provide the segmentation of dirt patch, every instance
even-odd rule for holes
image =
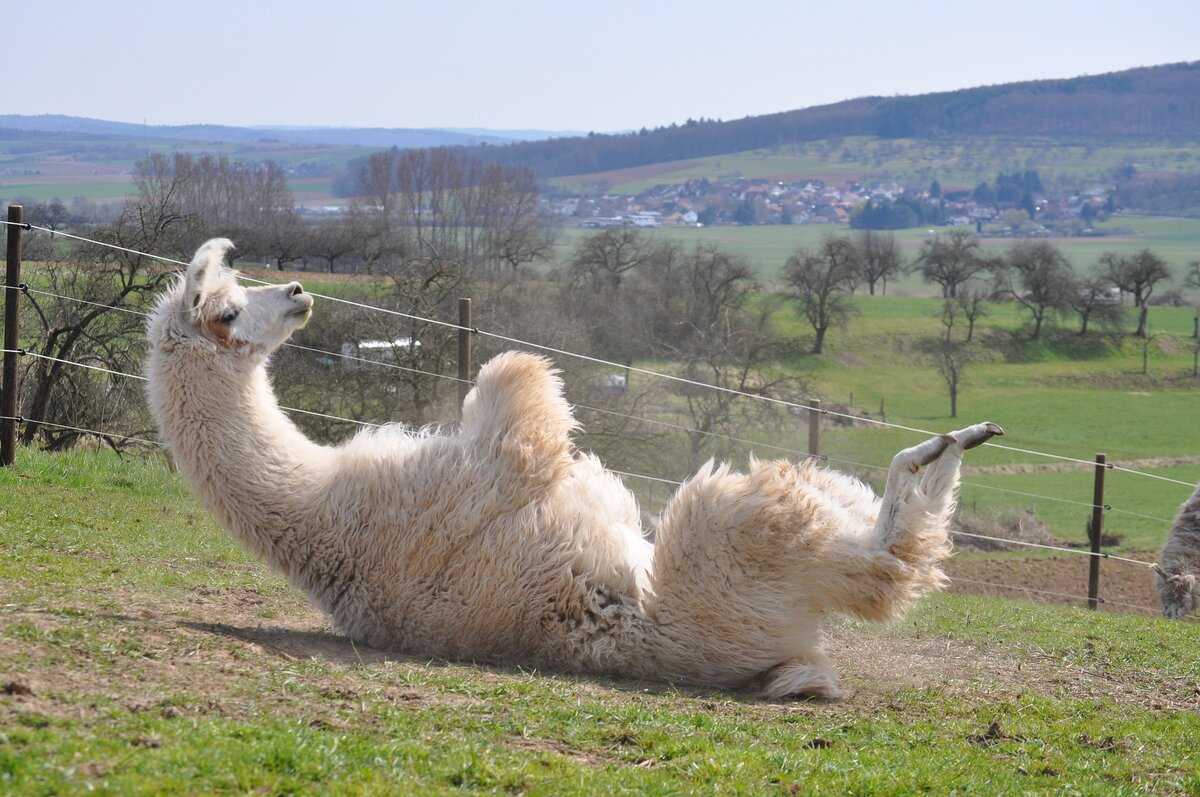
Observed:
[[[1039,558],[983,559],[952,559],[945,569],[952,579],[950,591],[1073,606],[1087,605],[1090,557],[1080,555]],[[1111,559],[1101,560],[1098,595],[1101,610],[1155,616],[1161,614],[1152,572],[1149,567]],[[1153,555],[1143,553],[1140,560],[1151,562]]]
[[[227,590],[197,589],[164,601],[162,594],[123,594],[120,612],[97,611],[85,604],[71,607],[6,606],[0,624],[27,630],[6,640],[0,660],[0,724],[21,713],[89,722],[116,707],[184,721],[209,715],[249,721],[264,715],[332,729],[380,724],[389,711],[452,707],[478,711],[481,699],[442,689],[433,670],[459,666],[400,655],[356,644],[332,632],[319,612],[296,605],[294,595],[273,595],[243,588]],[[897,689],[933,687],[976,703],[1028,692],[1074,696],[1161,709],[1200,710],[1200,692],[1178,684],[1122,680],[1051,659],[977,643],[910,634],[846,620],[829,624],[827,648],[847,692],[841,701],[769,703],[750,697],[617,679],[562,677],[572,690],[607,701],[694,700],[700,710],[722,711],[722,704],[765,716],[799,711],[824,716],[865,716],[892,704]],[[1061,592],[1064,583],[1086,584],[1086,558],[951,562],[952,590],[1022,598],[1030,588]],[[1106,564],[1101,593],[1114,601],[1101,608],[1126,611],[1125,603],[1146,603],[1145,614],[1155,613],[1148,572],[1117,578],[1125,570]],[[465,669],[462,675],[489,683],[531,676],[517,669]],[[602,754],[582,762],[598,767],[611,762]],[[263,609],[276,613],[280,619],[262,620]]]

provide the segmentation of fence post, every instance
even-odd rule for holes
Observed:
[[[18,286],[21,280],[21,248],[23,209],[22,205],[9,205],[8,213],[6,262],[4,334],[3,379],[0,395],[0,430],[0,467],[12,466],[15,461],[17,430],[18,384],[17,354],[18,342]]]
[[[473,331],[472,316],[472,300],[468,298],[459,298],[458,303],[459,326],[458,337],[458,369],[459,389],[459,411],[461,419],[462,404],[471,387],[472,361],[472,335]]]
[[[1088,527],[1091,555],[1089,565],[1088,598],[1088,609],[1095,610],[1099,606],[1098,591],[1101,540],[1103,525],[1105,471],[1107,470],[1106,454],[1097,452],[1095,460],[1093,505],[1091,518]]]
[[[819,425],[821,402],[819,399],[810,399],[808,403],[809,410],[808,413],[809,429],[808,450],[810,456],[815,458],[819,456],[819,436],[820,434]]]

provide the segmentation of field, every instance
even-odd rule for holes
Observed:
[[[821,180],[838,183],[864,179],[926,185],[936,178],[947,190],[974,188],[980,181],[993,180],[998,172],[1037,170],[1044,181],[1062,180],[1083,187],[1103,184],[1115,169],[1130,165],[1144,173],[1188,173],[1200,170],[1200,161],[1194,140],[1168,141],[1065,141],[1061,139],[984,136],[930,140],[886,139],[859,136],[799,143],[775,148],[728,154],[619,170],[556,178],[552,182],[566,190],[594,193],[599,186],[607,193],[636,194],[660,184],[680,183],[693,178],[723,181],[736,179]]]
[[[1158,619],[1149,569],[1117,560],[1102,562],[1102,612],[1081,609],[1088,559],[1062,550],[990,554],[963,550],[950,562],[951,590],[922,602],[904,621],[883,628],[840,619],[829,625],[829,648],[849,694],[841,701],[776,704],[734,694],[405,657],[352,644],[335,634],[293,589],[231,542],[157,455],[142,459],[83,449],[59,455],[24,449],[0,477],[0,794],[323,793],[777,793],[784,794],[967,793],[1196,794],[1200,784],[1194,741],[1200,733],[1200,664],[1195,623]],[[1091,466],[1029,452],[1088,460],[1101,451],[1125,469],[1107,473],[1106,551],[1148,561],[1161,544],[1176,508],[1200,478],[1200,452],[1190,431],[1199,381],[1193,375],[1192,308],[1151,308],[1152,343],[1077,337],[1068,318],[1042,342],[1029,341],[1017,307],[995,303],[977,328],[988,355],[969,366],[957,420],[949,418],[945,388],[912,344],[939,331],[934,297],[888,296],[858,297],[860,314],[828,337],[826,353],[781,364],[805,376],[826,406],[864,410],[903,426],[940,431],[988,418],[1007,428],[999,444],[970,451],[962,491],[964,513],[1003,526],[1003,517],[1031,510],[1057,545],[1080,546],[1092,496]],[[820,448],[831,466],[858,473],[878,486],[882,467],[920,432],[825,423]],[[749,431],[754,440],[804,455],[808,420],[795,416],[793,428]],[[334,293],[350,278],[268,272],[269,279],[302,278],[311,292]],[[786,305],[775,317],[778,331],[803,343],[811,333]],[[629,479],[648,509],[660,508],[665,490]],[[1158,235],[1186,240],[1187,224],[1148,219]],[[607,463],[636,473],[638,462]]]
[[[1200,733],[1196,624],[951,593],[927,600],[903,622],[880,628],[842,620],[831,625],[829,646],[849,694],[841,701],[774,704],[735,694],[409,658],[354,645],[335,635],[293,590],[230,542],[162,464],[81,451],[59,456],[23,450],[15,468],[0,471],[0,789],[4,794],[329,793],[366,794],[496,792],[536,794],[787,794],[968,793],[1195,794],[1200,784],[1194,741]]]
[[[1083,238],[1046,238],[1062,250],[1078,271],[1085,272],[1094,268],[1101,253],[1111,251],[1126,254],[1148,247],[1167,260],[1177,275],[1185,273],[1187,264],[1200,259],[1200,220],[1118,214],[1107,224],[1096,225],[1099,230],[1120,230],[1122,234]],[[845,225],[800,225],[724,226],[699,228],[669,227],[644,230],[646,235],[668,240],[714,243],[746,256],[761,281],[772,284],[779,280],[788,257],[798,248],[811,249],[827,234],[853,234]],[[894,236],[906,260],[911,262],[919,252],[922,242],[931,237],[929,227],[894,231]],[[569,226],[559,232],[555,252],[555,263],[565,263],[579,239],[594,231]],[[888,284],[889,293],[916,295],[929,292],[930,288],[913,275]],[[1001,253],[1013,244],[1009,239],[981,238],[985,251]]]
[[[338,166],[371,150],[345,146],[317,146],[268,141],[242,144],[161,139],[25,139],[0,141],[0,199],[11,201],[19,196],[45,201],[57,198],[69,204],[72,199],[81,196],[98,203],[117,202],[136,192],[132,177],[136,161],[154,152],[170,155],[176,151],[196,155],[204,153],[245,161],[274,161],[288,169]],[[326,204],[331,198],[330,179],[297,177],[290,182],[299,204]]]

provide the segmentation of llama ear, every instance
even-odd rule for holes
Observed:
[[[207,241],[198,249],[186,271],[183,298],[183,310],[194,316],[198,315],[198,309],[206,299],[210,282],[224,266],[226,256],[235,247],[229,239],[220,238]]]

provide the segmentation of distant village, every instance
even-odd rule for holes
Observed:
[[[793,182],[762,179],[739,179],[717,183],[705,179],[660,185],[636,195],[570,196],[544,199],[546,210],[565,223],[590,228],[737,225],[827,224],[876,229],[897,229],[924,226],[972,227],[982,236],[1017,237],[1101,235],[1092,224],[1107,220],[1117,209],[1107,192],[1098,190],[1053,197],[1040,190],[1036,174],[999,176],[996,189],[984,182],[973,191],[942,191],[936,182],[923,189],[894,183],[865,183],[853,181],[838,186],[815,178]]]

